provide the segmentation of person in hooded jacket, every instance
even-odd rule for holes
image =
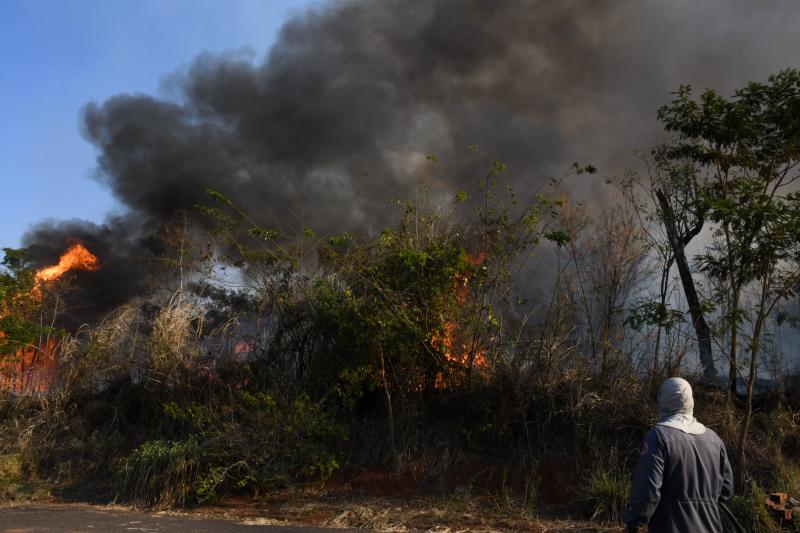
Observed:
[[[719,504],[732,497],[733,483],[732,472],[724,444],[715,432],[697,421],[693,416],[694,401],[690,384],[683,378],[669,378],[663,383],[659,392],[659,420],[645,436],[633,482],[630,503],[622,514],[630,532],[638,530],[639,525],[647,523],[649,533],[688,532],[698,533],[723,532]]]

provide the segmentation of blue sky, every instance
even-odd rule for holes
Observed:
[[[19,246],[19,238],[30,225],[44,218],[67,219],[76,217],[100,222],[106,213],[119,208],[105,189],[91,178],[97,152],[80,136],[79,117],[82,106],[91,101],[100,101],[115,94],[139,92],[157,94],[162,80],[204,51],[219,52],[232,49],[251,48],[258,58],[263,57],[284,21],[291,15],[321,2],[317,0],[157,0],[116,1],[90,0],[0,0],[0,184],[2,192],[0,223],[0,247]]]

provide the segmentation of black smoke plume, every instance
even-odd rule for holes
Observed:
[[[83,114],[84,137],[98,148],[97,175],[129,212],[98,225],[80,222],[46,223],[32,229],[23,240],[41,263],[53,262],[70,238],[81,238],[100,258],[105,267],[91,276],[97,302],[119,302],[141,289],[146,271],[133,258],[152,251],[153,235],[178,211],[207,201],[203,193],[207,187],[225,194],[263,225],[286,231],[304,224],[320,232],[379,229],[393,220],[385,198],[404,198],[421,189],[444,195],[458,189],[472,190],[481,171],[465,149],[475,144],[489,157],[509,164],[508,182],[523,197],[549,177],[561,174],[573,161],[592,162],[604,173],[621,172],[636,147],[647,148],[657,140],[656,110],[682,82],[729,92],[752,79],[760,79],[797,61],[796,26],[800,2],[712,2],[496,0],[339,0],[290,18],[265,58],[256,61],[250,53],[204,54],[167,80],[163,98],[129,93],[87,105]],[[594,198],[603,186],[586,178],[569,185],[579,194]],[[434,153],[446,164],[447,179],[432,171],[424,155]]]

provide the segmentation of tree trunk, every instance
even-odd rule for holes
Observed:
[[[669,286],[669,275],[671,267],[674,262],[674,256],[667,259],[662,267],[660,286],[660,304],[663,310],[666,306]],[[659,365],[660,349],[662,333],[662,325],[660,322],[657,328],[655,347],[653,353],[652,376],[652,380],[655,385],[659,374]]]
[[[732,398],[736,398],[737,390],[738,368],[738,337],[739,333],[738,328],[738,313],[741,289],[734,287],[732,297],[731,322],[731,326],[729,360],[729,390]]]
[[[714,366],[711,343],[710,329],[705,319],[694,282],[685,253],[686,244],[678,234],[677,226],[672,208],[665,194],[660,190],[655,190],[660,204],[663,216],[663,221],[679,273],[695,331],[697,337],[700,361],[705,378],[711,381],[716,380],[716,371]]]
[[[393,403],[390,389],[388,379],[386,375],[386,369],[385,360],[382,347],[378,347],[380,355],[381,369],[380,373],[382,380],[386,403],[387,415],[387,419],[389,427],[389,437],[392,454],[392,461],[397,460],[397,449],[395,437],[395,426],[393,410]]]
[[[753,390],[756,377],[756,371],[757,351],[759,347],[759,343],[756,338],[751,346],[754,351],[750,355],[751,359],[750,364],[750,373],[747,385],[747,390],[745,410],[745,414],[740,431],[737,448],[735,486],[737,493],[741,494],[744,491],[746,482],[746,447],[752,415],[752,404]]]
[[[767,281],[762,282],[762,293],[757,317],[750,345],[750,360],[745,409],[745,414],[740,431],[737,450],[736,461],[737,466],[735,480],[735,489],[741,494],[745,488],[746,478],[746,447],[753,410],[752,405],[754,384],[757,376],[757,359],[760,346],[760,340],[767,313],[765,311],[768,287]]]

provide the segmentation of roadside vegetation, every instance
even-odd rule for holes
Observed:
[[[142,506],[171,507],[210,503],[241,494],[258,498],[307,490],[375,496],[431,495],[481,501],[508,515],[574,517],[618,524],[643,434],[656,419],[655,394],[663,378],[684,374],[695,384],[696,417],[721,435],[735,464],[738,495],[731,506],[752,531],[797,530],[798,522],[779,524],[763,509],[764,494],[781,490],[800,498],[800,378],[783,354],[779,333],[795,326],[800,268],[800,201],[794,185],[800,154],[800,75],[791,69],[725,98],[710,90],[696,97],[686,86],[658,113],[672,139],[642,157],[644,172],[608,179],[603,206],[585,207],[563,193],[563,180],[598,181],[593,166],[576,164],[542,190],[522,193],[503,187],[504,163],[488,161],[472,146],[479,174],[475,191],[457,191],[450,200],[391,201],[400,222],[376,234],[324,234],[309,226],[285,235],[259,224],[218,191],[208,191],[208,201],[162,230],[159,254],[141,258],[153,267],[150,293],[81,328],[64,326],[71,286],[92,276],[83,271],[36,289],[34,269],[21,250],[7,250],[0,279],[0,337],[5,354],[32,347],[59,361],[44,390],[5,396],[0,404],[0,490],[6,498],[33,498],[46,484],[57,494],[110,498]],[[444,174],[447,165],[430,156],[431,173]],[[14,379],[14,356],[9,355],[2,372]]]

